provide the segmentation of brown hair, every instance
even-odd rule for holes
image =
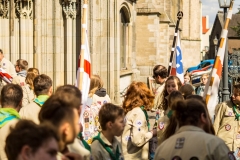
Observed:
[[[42,75],[39,75],[35,78],[34,79],[33,83],[34,87],[34,91],[37,96],[42,95],[48,94],[49,90],[52,86],[52,81],[50,77],[44,74],[40,74]]]
[[[154,96],[146,84],[142,82],[132,82],[129,87],[127,91],[126,90],[125,98],[123,102],[123,108],[125,112],[126,113],[130,111],[134,108],[144,106],[144,107],[146,110],[150,110],[152,108],[153,104]]]
[[[39,75],[39,70],[36,68],[29,68],[27,72],[30,73],[34,73],[36,76]]]
[[[16,62],[19,68],[23,70],[27,70],[28,68],[28,62],[27,61],[22,59],[18,59]]]
[[[79,106],[76,106],[74,102],[70,101],[65,101],[65,99],[61,99],[63,98],[57,94],[58,95],[53,95],[48,98],[47,100],[43,105],[39,113],[39,120],[41,123],[45,121],[49,121],[56,126],[59,127],[63,121],[66,121],[71,123],[69,124],[73,124],[73,118],[74,114],[73,109],[77,109],[78,111]]]
[[[26,84],[30,84],[29,85],[32,90],[34,90],[34,84],[33,86],[34,77],[35,79],[37,75],[36,75],[33,73],[27,73],[26,79],[25,80]]]
[[[163,91],[162,94],[161,98],[162,98],[159,108],[162,108],[163,110],[167,110],[168,106],[168,102],[166,98],[169,94],[168,95],[167,89],[167,85],[168,81],[173,80],[177,83],[178,88],[179,90],[182,85],[181,81],[180,80],[177,76],[171,76],[169,77],[168,77],[165,83],[165,86]]]
[[[153,77],[161,76],[159,77],[164,78],[168,77],[167,76],[167,71],[166,67],[165,67],[162,65],[156,65],[153,69]]]
[[[99,75],[92,75],[91,77],[90,86],[89,93],[89,97],[92,97],[95,92],[99,89],[103,87],[103,83]]]
[[[3,108],[7,106],[11,106],[15,108],[17,108],[22,100],[23,96],[23,92],[21,86],[20,86],[16,84],[8,84],[4,86],[3,87],[1,91],[1,104]]]
[[[190,79],[189,83],[192,84],[192,78],[190,74],[190,73],[187,72],[183,75],[185,76],[183,77],[188,76]]]
[[[168,105],[169,103],[169,108],[172,109],[172,107],[173,103],[179,100],[183,100],[184,98],[182,94],[180,93],[182,92],[176,91],[172,91],[168,97],[168,103],[169,101]]]
[[[182,94],[184,97],[185,100],[188,96],[193,95],[194,90],[193,86],[189,84],[186,84],[182,86],[179,90]]]
[[[111,103],[105,103],[101,108],[99,112],[99,122],[102,129],[102,130],[106,130],[107,128],[106,129],[106,124],[110,121],[114,123],[116,119],[120,116],[124,116],[124,112],[123,108],[122,108]]]
[[[23,146],[27,145],[31,148],[33,153],[35,153],[43,144],[44,143],[48,141],[52,138],[56,140],[58,143],[59,138],[55,129],[51,124],[47,123],[42,124],[38,125],[33,122],[29,120],[20,120],[16,125],[15,127],[10,129],[11,131],[7,137],[6,140],[5,150],[8,160],[16,160],[21,151]]]
[[[0,53],[3,54],[3,50],[1,49],[0,48]]]

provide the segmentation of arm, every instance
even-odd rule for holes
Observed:
[[[218,131],[222,121],[224,114],[226,110],[226,105],[223,104],[225,103],[220,103],[222,104],[218,104],[215,109],[215,116],[216,114],[215,120],[213,126],[216,134],[217,136]]]

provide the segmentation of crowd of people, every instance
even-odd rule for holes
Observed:
[[[207,82],[208,75],[203,75],[201,79],[201,85],[196,88],[191,84],[191,77],[187,72],[184,76],[184,83],[181,82],[177,76],[167,76],[167,69],[162,65],[156,65],[153,69],[153,77],[159,87],[154,90],[150,90],[147,84],[143,82],[135,81],[130,84],[124,96],[124,100],[120,106],[111,103],[111,99],[103,87],[103,82],[100,76],[92,74],[89,91],[89,99],[86,106],[82,106],[81,91],[73,85],[66,85],[60,86],[54,90],[51,78],[45,74],[41,74],[37,68],[28,68],[28,61],[21,59],[17,60],[13,71],[14,66],[11,62],[4,58],[2,49],[0,51],[0,67],[7,71],[13,78],[12,83],[2,83],[0,98],[0,160],[44,160],[110,160],[153,160],[218,160],[237,159],[240,154],[240,131],[239,124],[240,112],[239,108],[240,102],[240,83],[234,86],[233,94],[231,100],[226,102],[221,103],[216,106],[214,124],[210,118],[206,104],[202,96]],[[149,116],[149,112],[155,113],[155,124],[151,125]]]

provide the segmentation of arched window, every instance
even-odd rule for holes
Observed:
[[[122,69],[126,69],[127,65],[126,63],[126,59],[128,51],[128,47],[129,37],[128,29],[130,20],[130,15],[127,8],[124,6],[123,6],[120,11],[120,68]]]

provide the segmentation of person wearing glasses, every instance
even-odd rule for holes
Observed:
[[[161,96],[165,86],[165,82],[167,78],[167,71],[166,67],[165,67],[161,65],[156,65],[153,69],[153,77],[156,83],[160,85],[157,89],[155,93],[154,105],[152,110],[154,111],[158,109],[159,109],[159,108],[161,101]]]
[[[203,74],[201,77],[201,85],[196,88],[195,91],[197,95],[203,96],[205,89],[205,85],[206,85],[208,80],[209,74]]]
[[[215,131],[217,136],[224,140],[227,146],[229,147],[230,151],[236,152],[235,153],[235,155],[239,155],[240,153],[239,149],[240,147],[240,98],[240,84],[237,84],[233,86],[233,93],[231,99],[231,100],[223,102],[217,105],[215,109],[215,114],[214,129]]]
[[[25,79],[26,79],[28,67],[28,63],[27,61],[22,59],[18,59],[16,62],[15,67],[16,73],[17,71],[17,76],[14,77],[12,81],[13,84],[17,84],[23,87],[24,86],[26,85]]]

